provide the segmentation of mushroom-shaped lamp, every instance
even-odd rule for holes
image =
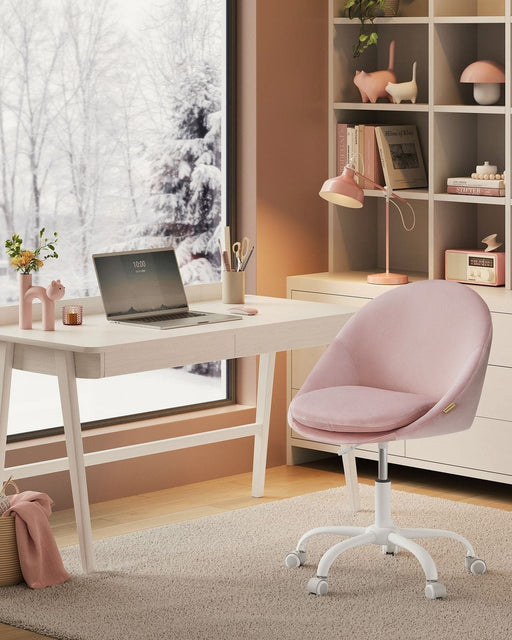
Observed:
[[[505,82],[505,78],[504,67],[500,63],[489,60],[479,60],[471,64],[465,68],[460,78],[460,82],[465,83],[474,83],[473,95],[476,102],[481,105],[488,105],[495,104],[500,99],[500,84]]]

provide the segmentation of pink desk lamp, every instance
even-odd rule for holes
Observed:
[[[364,179],[373,184],[376,188],[385,192],[386,212],[386,269],[385,273],[372,274],[367,277],[367,282],[375,284],[396,285],[409,283],[407,275],[390,273],[389,268],[389,208],[390,198],[393,197],[403,203],[408,204],[408,202],[397,194],[389,187],[383,187],[364,175],[358,172],[350,165],[346,165],[341,175],[330,179],[326,180],[321,189],[319,195],[326,200],[334,204],[350,208],[362,208],[364,200],[364,194],[363,190],[354,180],[354,175]],[[411,231],[414,226],[407,228],[403,222],[405,230]]]

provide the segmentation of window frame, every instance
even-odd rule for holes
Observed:
[[[226,80],[224,121],[225,125],[225,194],[226,220],[232,232],[232,238],[236,235],[237,170],[237,84],[237,0],[225,0],[226,35],[225,50],[225,76]],[[134,423],[150,419],[155,419],[222,407],[236,404],[236,381],[237,369],[235,360],[226,360],[226,399],[202,402],[181,406],[85,422],[81,424],[82,431],[105,428],[112,426]],[[64,427],[62,425],[43,429],[7,435],[7,444],[19,442],[35,441],[39,439],[64,434]]]

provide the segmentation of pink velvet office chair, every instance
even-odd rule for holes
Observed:
[[[289,407],[288,422],[295,431],[313,440],[341,445],[342,451],[361,443],[379,443],[378,479],[375,484],[375,523],[367,528],[351,526],[320,527],[310,530],[301,537],[295,550],[286,556],[286,566],[293,567],[304,565],[306,558],[305,543],[312,536],[326,533],[349,537],[326,550],[319,563],[316,575],[308,584],[309,593],[322,596],[328,592],[327,578],[330,567],[340,554],[353,548],[369,544],[381,545],[384,553],[395,554],[402,548],[412,553],[420,562],[426,577],[425,596],[432,599],[445,597],[447,589],[438,579],[436,566],[430,554],[412,539],[440,537],[455,539],[466,547],[465,567],[470,573],[479,574],[486,572],[485,562],[476,557],[472,545],[460,535],[444,530],[397,527],[391,518],[391,486],[387,473],[387,445],[390,441],[435,436],[468,429],[474,419],[484,379],[492,337],[490,312],[480,296],[466,285],[440,280],[429,280],[398,287],[379,296],[358,311],[344,327],[319,360]]]

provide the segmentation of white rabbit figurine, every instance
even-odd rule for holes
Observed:
[[[398,104],[403,100],[409,100],[415,104],[418,91],[416,81],[416,62],[413,62],[412,79],[409,81],[398,83],[388,82],[385,88],[386,92],[392,97],[392,101],[396,104]]]

